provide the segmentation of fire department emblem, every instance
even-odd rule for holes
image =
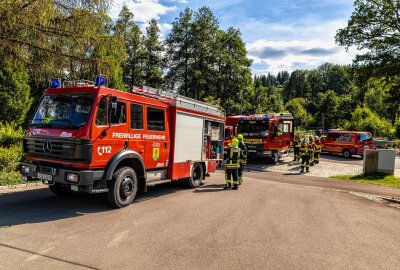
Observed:
[[[153,148],[153,160],[156,161],[159,159],[160,149],[161,148]]]

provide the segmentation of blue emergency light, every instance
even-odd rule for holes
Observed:
[[[101,75],[97,76],[96,75],[95,86],[105,86],[106,82],[106,77]]]
[[[59,79],[52,78],[51,81],[51,88],[61,88],[61,80]]]

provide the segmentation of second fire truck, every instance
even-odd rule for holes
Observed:
[[[293,116],[289,113],[271,113],[267,114],[239,115],[231,116],[227,117],[225,130],[226,134],[225,142],[229,142],[230,137],[234,136],[240,133],[244,136],[244,140],[248,149],[248,157],[251,158],[264,157],[270,159],[272,163],[277,163],[280,158],[286,153],[288,152],[293,143],[294,132],[293,131]]]

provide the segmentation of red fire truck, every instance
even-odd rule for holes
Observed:
[[[234,136],[239,133],[243,135],[248,149],[248,157],[266,157],[276,164],[283,154],[288,152],[293,142],[294,133],[293,132],[293,116],[289,113],[270,113],[268,114],[240,115],[231,116],[227,117],[225,130],[229,129]]]
[[[50,190],[57,194],[62,194],[79,191],[91,193],[100,193],[107,192],[109,202],[116,207],[123,207],[130,204],[134,199],[138,190],[146,191],[147,186],[184,179],[190,188],[198,187],[208,173],[215,172],[217,164],[222,158],[224,135],[225,114],[217,107],[185,97],[146,87],[132,89],[130,93],[114,90],[106,87],[107,79],[99,76],[94,84],[83,82],[73,82],[68,86],[65,81],[62,88],[60,80],[53,80],[50,88],[45,91],[29,129],[23,144],[28,161],[21,164],[22,179],[29,180],[40,179],[49,186]]]

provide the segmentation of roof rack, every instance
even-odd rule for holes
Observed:
[[[172,99],[176,99],[177,95],[178,94],[154,88],[146,86],[139,87],[135,86],[133,86],[130,90],[131,93],[134,93],[146,96],[158,98],[161,97]]]

